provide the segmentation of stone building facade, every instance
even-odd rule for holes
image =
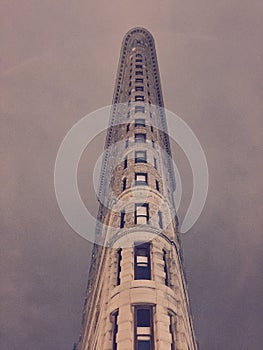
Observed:
[[[99,194],[100,206],[96,231],[96,244],[94,245],[86,297],[83,312],[83,329],[79,341],[74,347],[78,350],[196,350],[197,346],[193,328],[186,283],[182,263],[182,258],[174,200],[175,180],[172,163],[157,60],[153,36],[144,28],[134,28],[127,33],[123,40],[117,76],[101,174]]]

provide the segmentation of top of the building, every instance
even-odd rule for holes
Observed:
[[[154,39],[151,33],[146,29],[142,27],[133,27],[135,28],[131,28],[125,35],[123,39],[123,44],[127,43],[130,40],[138,37],[138,38],[142,37],[148,41],[149,42],[154,44]]]

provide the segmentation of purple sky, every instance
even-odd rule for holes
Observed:
[[[59,145],[66,133],[74,123],[90,112],[111,103],[122,37],[132,27],[140,25],[150,30],[155,38],[164,97],[166,107],[184,119],[196,133],[207,156],[210,176],[209,194],[205,208],[198,222],[182,240],[195,327],[201,350],[259,350],[263,344],[262,311],[262,179],[262,79],[262,29],[263,2],[255,0],[198,0],[128,1],[2,0],[1,27],[2,58],[1,65],[1,93],[3,97],[1,119],[1,211],[1,291],[0,348],[16,350],[70,350],[79,333],[82,307],[88,275],[91,244],[80,237],[69,228],[57,206],[53,184],[54,163]],[[103,146],[102,136],[84,155],[80,165],[79,182],[84,201],[96,211],[92,201],[94,194],[88,184],[93,172],[94,151]],[[174,158],[183,179],[184,198],[180,213],[183,217],[191,195],[191,172],[185,158],[175,145]]]

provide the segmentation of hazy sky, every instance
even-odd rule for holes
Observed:
[[[259,350],[263,342],[262,315],[262,194],[262,79],[262,30],[263,2],[259,0],[187,0],[131,1],[2,0],[1,27],[2,60],[1,65],[1,91],[3,98],[1,109],[1,240],[1,329],[0,348],[4,350],[70,350],[80,331],[81,314],[88,274],[91,245],[72,231],[65,221],[57,205],[53,185],[53,173],[56,154],[61,141],[72,125],[86,114],[111,102],[122,37],[133,26],[143,26],[152,32],[155,39],[165,103],[166,107],[184,119],[192,128],[200,140],[208,160],[210,179],[208,199],[204,210],[198,222],[182,240],[195,327],[201,350]],[[88,183],[93,171],[90,156],[99,146],[95,143],[84,155],[80,168],[80,186],[84,199],[89,206],[94,194],[90,194]],[[180,151],[174,146],[174,158],[183,178],[184,200],[180,212],[183,216],[191,194],[191,175],[189,166]]]

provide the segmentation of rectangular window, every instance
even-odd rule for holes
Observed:
[[[164,266],[165,280],[165,285],[168,286],[169,284],[168,268],[167,259],[167,253],[164,249],[163,252],[163,262]]]
[[[135,106],[135,113],[145,113],[145,107],[143,106]]]
[[[152,350],[153,348],[153,327],[152,314],[153,314],[151,306],[145,306],[141,305],[135,307],[135,349],[138,350]]]
[[[147,161],[146,151],[135,151],[135,163],[146,163]]]
[[[117,254],[117,285],[120,285],[120,279],[121,267],[122,253],[122,249],[120,249],[122,248],[118,249]]]
[[[142,57],[142,54],[137,53],[136,55],[136,59],[138,57]]]
[[[144,87],[142,86],[135,86],[135,91],[139,91],[143,92],[144,91]]]
[[[144,244],[135,245],[134,248],[134,260],[135,258],[134,265],[134,279],[137,280],[150,280],[151,278],[151,268],[150,263],[151,265],[150,258],[150,243],[142,243]]]
[[[135,119],[135,127],[145,127],[146,126],[145,121],[145,119]]]
[[[135,136],[135,143],[146,143],[146,134],[142,133],[136,133]]]
[[[175,341],[176,341],[175,337],[176,327],[176,322],[175,315],[172,313],[167,314],[169,315],[170,321],[169,327],[169,331],[171,335],[171,350],[176,350],[176,345]]]
[[[135,81],[135,83],[143,83],[143,78],[136,78]]]
[[[137,69],[143,69],[143,66],[140,64],[136,64],[135,67]]]
[[[128,161],[127,155],[124,160],[124,169],[128,168],[127,167]]]
[[[128,148],[129,144],[129,140],[127,140],[129,139],[125,140],[125,148]]]
[[[142,59],[136,59],[136,63],[142,63]]]
[[[154,160],[154,168],[157,169],[157,161],[155,157]]]
[[[144,101],[144,96],[140,95],[136,95],[138,96],[135,96],[135,101]]]
[[[125,224],[125,211],[123,210],[121,211],[120,222],[120,228],[123,228]]]
[[[126,126],[126,132],[128,132],[130,128],[130,124],[129,122]]]
[[[152,147],[155,148],[155,143],[152,139]]]
[[[135,74],[138,75],[143,75],[143,71],[135,71]]]
[[[135,185],[138,186],[136,185],[141,185],[146,186],[148,184],[147,173],[135,173]]]
[[[125,177],[122,181],[122,190],[124,191],[126,188],[127,180]]]
[[[150,128],[152,133],[154,130],[152,124]]]
[[[159,228],[160,226],[161,230],[163,228],[163,224],[162,213],[161,211],[158,211]]]
[[[160,191],[159,185],[159,181],[157,179],[156,182],[156,190],[159,191]]]
[[[111,319],[113,325],[112,334],[112,348],[113,350],[117,350],[117,341],[118,325],[118,310],[113,313],[112,312]]]
[[[136,204],[135,205],[135,216],[134,218],[135,224],[147,224],[149,219],[149,208],[148,203],[138,203]]]

